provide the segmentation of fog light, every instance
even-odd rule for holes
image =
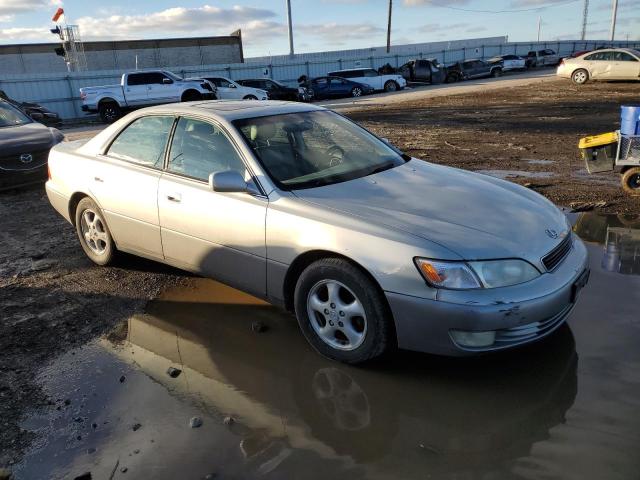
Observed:
[[[463,347],[487,347],[493,345],[495,338],[495,331],[484,331],[480,332],[472,331],[451,330],[451,336],[455,343]]]

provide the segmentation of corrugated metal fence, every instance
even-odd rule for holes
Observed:
[[[640,42],[574,41],[560,41],[558,42],[520,43],[506,43],[498,45],[484,45],[447,50],[429,51],[407,54],[376,55],[363,58],[351,58],[317,61],[298,61],[294,58],[291,62],[274,64],[250,62],[237,64],[193,66],[171,69],[184,77],[213,76],[224,76],[234,79],[269,77],[286,83],[295,84],[298,77],[304,74],[310,77],[326,75],[330,71],[348,68],[361,67],[377,68],[388,63],[395,68],[414,58],[436,58],[442,63],[446,64],[469,58],[488,58],[498,55],[509,54],[524,55],[531,50],[550,48],[562,55],[568,55],[573,52],[611,45],[635,48],[640,47]],[[83,72],[79,73],[28,75],[0,75],[0,90],[4,90],[10,97],[23,101],[33,101],[59,113],[65,120],[84,117],[79,96],[80,87],[119,83],[123,71],[117,71]]]

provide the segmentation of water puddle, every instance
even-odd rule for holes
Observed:
[[[478,170],[477,172],[502,179],[506,179],[520,177],[532,178],[539,179],[544,179],[551,178],[556,175],[552,172],[539,172],[535,171],[513,170]]]
[[[126,478],[174,479],[178,478],[273,479],[576,478],[630,478],[640,472],[640,348],[640,275],[640,218],[572,214],[574,229],[588,244],[593,275],[567,325],[543,341],[523,349],[480,358],[452,359],[402,352],[378,364],[358,369],[323,359],[308,346],[290,314],[211,280],[197,279],[189,286],[170,291],[149,304],[146,313],[130,318],[121,333],[64,355],[43,370],[39,380],[54,402],[25,419],[23,428],[36,432],[38,441],[14,472],[16,479],[62,478],[71,479],[90,472],[93,479]],[[251,325],[259,320],[268,330],[258,334]],[[189,427],[193,416],[203,420],[199,428]]]

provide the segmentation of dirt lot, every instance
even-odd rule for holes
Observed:
[[[381,136],[386,138],[409,154],[429,161],[472,170],[488,170],[495,174],[509,174],[508,179],[521,184],[527,184],[559,205],[568,206],[573,202],[607,201],[606,212],[626,214],[640,214],[640,197],[631,197],[623,193],[620,186],[620,175],[616,173],[588,175],[576,145],[581,137],[615,130],[620,126],[620,105],[640,103],[640,83],[592,83],[578,88],[567,81],[549,81],[532,85],[495,90],[480,94],[476,93],[424,99],[407,103],[396,102],[386,105],[347,110],[346,114]]]
[[[118,267],[96,268],[86,259],[77,243],[74,230],[51,209],[41,187],[25,191],[0,193],[1,242],[0,261],[0,468],[16,462],[31,437],[19,428],[19,418],[29,408],[47,404],[64,408],[65,398],[47,398],[33,381],[34,372],[51,358],[110,330],[122,319],[141,309],[164,288],[183,281],[183,273],[153,263],[126,257]],[[577,140],[584,135],[609,131],[618,127],[620,104],[638,102],[640,84],[593,84],[577,88],[566,82],[547,82],[490,92],[426,99],[409,104],[377,105],[350,111],[349,115],[412,155],[436,162],[474,170],[510,170],[530,172],[513,180],[529,184],[558,204],[566,205],[576,201],[607,201],[606,211],[640,215],[640,198],[625,197],[619,186],[618,175],[585,176],[577,150]]]

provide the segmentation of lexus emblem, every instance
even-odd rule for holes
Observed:
[[[558,232],[552,229],[546,229],[545,232],[550,238],[554,239],[558,238]]]
[[[33,158],[31,154],[21,154],[20,157],[19,156],[21,162],[26,164],[32,162]]]

